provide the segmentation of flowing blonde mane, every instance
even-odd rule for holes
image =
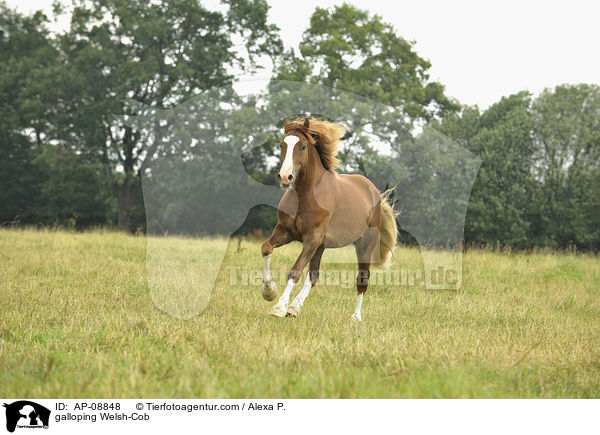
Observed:
[[[309,118],[309,128],[304,127],[305,119],[299,118],[294,121],[285,124],[285,132],[287,133],[293,130],[297,130],[303,132],[315,146],[319,154],[322,163],[325,168],[334,173],[336,169],[339,165],[339,161],[336,156],[340,139],[345,132],[345,130],[341,123],[333,123],[312,118]]]

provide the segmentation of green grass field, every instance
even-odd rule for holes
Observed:
[[[268,317],[267,312],[273,304],[263,300],[258,285],[232,284],[229,270],[223,268],[205,311],[189,320],[176,319],[157,309],[150,297],[146,277],[146,238],[107,232],[78,233],[1,229],[0,310],[0,397],[65,398],[192,397],[215,398],[536,398],[600,398],[600,259],[596,256],[549,253],[515,254],[469,250],[464,257],[463,289],[456,291],[427,291],[421,286],[374,286],[366,293],[361,325],[349,322],[355,304],[355,289],[321,283],[314,288],[298,319]],[[225,262],[261,271],[260,242],[243,240],[240,252],[232,240]],[[211,246],[227,246],[227,240],[171,240],[195,248],[190,268],[214,267],[207,256]],[[422,266],[418,249],[398,248],[394,255],[394,267],[417,269]],[[298,243],[276,250],[271,265],[276,270],[290,267],[300,250]],[[340,266],[323,264],[323,271]]]

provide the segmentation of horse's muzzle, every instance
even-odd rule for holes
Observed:
[[[288,189],[292,188],[295,177],[293,173],[290,174],[286,176],[284,174],[283,178],[280,172],[278,176],[280,179],[280,187],[283,188]]]

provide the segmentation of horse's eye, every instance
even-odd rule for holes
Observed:
[[[306,148],[306,144],[303,144],[301,148],[301,150],[305,150]]]

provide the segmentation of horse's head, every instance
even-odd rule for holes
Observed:
[[[293,187],[294,182],[303,169],[307,166],[308,156],[307,148],[315,141],[308,132],[310,120],[307,118],[301,126],[299,123],[292,123],[286,118],[284,122],[285,134],[280,143],[281,150],[280,159],[282,163],[279,173],[280,183],[280,187],[289,189]]]

